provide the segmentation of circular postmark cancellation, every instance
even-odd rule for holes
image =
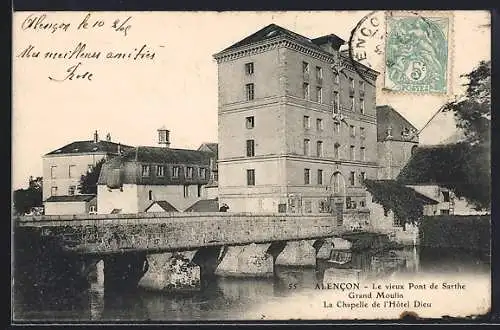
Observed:
[[[445,14],[433,13],[426,15],[422,15],[416,12],[390,12],[374,11],[363,17],[352,31],[349,41],[349,56],[357,70],[362,71],[364,66],[383,74],[384,84],[384,89],[396,91],[422,93],[446,93],[448,82],[448,66],[449,33],[451,16]],[[363,64],[357,66],[355,62]]]

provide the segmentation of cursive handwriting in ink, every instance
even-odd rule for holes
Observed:
[[[131,16],[130,16],[120,24],[120,19],[116,19],[111,27],[116,30],[114,31],[120,32],[124,32],[124,35],[127,36],[127,31],[131,28],[131,24],[127,24],[131,18]]]
[[[93,73],[88,72],[81,73],[77,71],[80,67],[82,63],[80,61],[79,63],[70,67],[66,70],[67,74],[65,75],[63,79],[58,79],[48,76],[49,80],[57,82],[62,82],[68,80],[85,80],[92,81]]]

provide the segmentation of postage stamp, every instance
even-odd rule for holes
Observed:
[[[450,17],[438,17],[415,15],[389,15],[386,19],[387,30],[386,35],[385,66],[385,88],[396,91],[415,92],[446,93],[448,84],[448,73]]]

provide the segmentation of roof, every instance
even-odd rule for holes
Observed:
[[[195,203],[185,210],[185,212],[218,212],[219,210],[218,199],[208,199],[204,200],[200,200]]]
[[[101,141],[95,142],[92,140],[87,141],[76,141],[59,148],[48,153],[45,155],[71,154],[88,153],[106,153],[117,154],[119,144],[122,151],[131,150],[132,146],[125,145],[109,141]]]
[[[388,196],[392,196],[391,199],[396,199],[400,198],[405,200],[407,202],[415,202],[419,201],[422,205],[434,204],[438,204],[438,201],[420,193],[411,188],[405,186],[399,182],[392,180],[365,180],[365,185],[368,190],[374,197],[374,201],[379,200],[384,200]]]
[[[196,150],[201,151],[210,151],[216,154],[218,153],[218,143],[202,143],[198,149]]]
[[[420,146],[416,148],[408,162],[402,169],[397,178],[399,182],[410,185],[413,184],[452,184],[458,182],[462,184],[472,184],[472,182],[465,182],[466,178],[474,177],[471,173],[484,170],[487,171],[490,167],[489,150],[489,146],[485,145],[478,145],[472,146],[466,143],[456,143],[456,144],[425,146]]]
[[[167,201],[165,200],[158,200],[160,201],[155,201],[145,209],[145,212],[147,212],[152,206],[156,204],[160,206],[165,212],[178,212],[178,210]]]
[[[297,41],[315,48],[322,50],[320,47],[315,44],[308,38],[282,27],[275,24],[270,24],[265,27],[261,29],[247,37],[239,41],[228,47],[221,52],[223,52],[234,49],[247,45],[274,38],[280,36],[287,36]]]
[[[382,105],[376,107],[377,127],[377,141],[385,141],[387,134],[387,129],[391,127],[392,140],[397,141],[410,141],[403,137],[403,132],[406,128],[411,135],[412,130],[415,133],[419,131],[404,117],[390,105]],[[411,141],[418,142],[418,136]]]
[[[193,163],[197,163],[207,161],[212,157],[211,153],[203,151],[187,149],[176,149],[164,147],[160,147],[138,146],[127,152],[119,158],[123,161],[134,161],[152,163]]]
[[[83,194],[79,195],[74,195],[56,196],[52,196],[48,198],[45,202],[86,202],[91,201],[94,197],[95,199],[96,195],[90,194]]]

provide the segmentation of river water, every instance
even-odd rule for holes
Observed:
[[[24,290],[21,282],[14,296],[14,321],[53,321],[57,322],[72,321],[185,321],[218,320],[302,319],[328,319],[332,316],[323,308],[326,303],[323,297],[325,290],[318,290],[319,286],[340,281],[352,282],[361,279],[373,282],[390,280],[396,283],[401,276],[414,279],[446,277],[455,278],[458,273],[464,281],[471,280],[475,283],[480,279],[485,283],[489,283],[490,273],[490,258],[484,253],[444,249],[416,248],[408,248],[403,250],[391,251],[375,254],[369,251],[352,254],[345,265],[329,261],[318,261],[317,267],[275,267],[275,277],[270,279],[246,278],[213,278],[203,284],[204,288],[197,292],[172,293],[164,292],[152,292],[138,289],[127,292],[107,292],[95,278],[90,279],[90,288],[81,293],[66,297],[45,294],[42,298],[35,298]],[[480,298],[490,293],[486,292],[479,292]],[[340,293],[345,299],[348,291]],[[310,312],[300,313],[309,308]],[[338,256],[338,261],[346,257]]]

